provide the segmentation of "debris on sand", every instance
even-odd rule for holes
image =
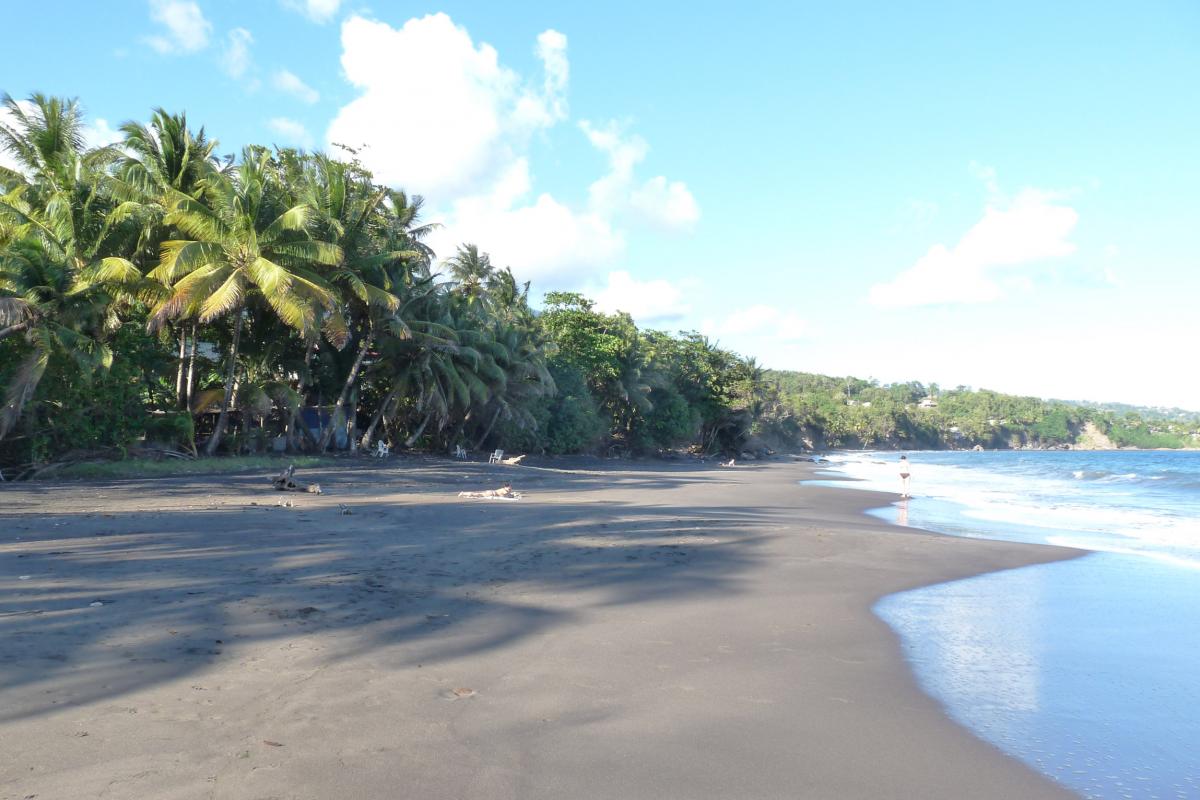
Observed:
[[[295,465],[290,465],[276,477],[272,480],[272,484],[276,490],[283,491],[303,491],[308,493],[320,495],[322,491],[319,484],[309,484],[302,486],[293,479],[295,471]]]
[[[479,499],[518,500],[523,496],[521,493],[514,491],[509,483],[505,483],[499,489],[495,489],[478,491],[463,491],[458,493],[458,497],[466,498]]]

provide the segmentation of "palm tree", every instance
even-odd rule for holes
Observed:
[[[31,398],[52,356],[56,354],[73,359],[85,375],[98,368],[111,366],[113,352],[103,340],[105,333],[115,328],[117,323],[111,311],[111,298],[102,286],[82,282],[70,264],[36,238],[30,238],[6,249],[0,261],[0,295],[11,301],[17,301],[26,318],[0,332],[0,336],[23,331],[29,349],[9,381],[0,411],[0,439],[13,428]],[[12,307],[15,303],[0,303],[0,308]]]
[[[481,253],[475,244],[465,244],[459,246],[455,255],[447,260],[444,264],[448,268],[455,287],[455,291],[463,297],[469,306],[475,306],[485,299],[489,281],[492,277],[494,270],[487,253]]]
[[[16,159],[21,171],[5,170],[5,179],[13,188],[0,199],[0,232],[7,243],[0,264],[0,339],[23,333],[30,348],[7,387],[0,419],[0,437],[6,435],[31,397],[53,353],[72,356],[85,371],[111,364],[112,354],[103,339],[119,325],[119,302],[131,299],[143,288],[142,275],[124,254],[127,250],[129,229],[115,213],[107,194],[108,168],[116,157],[112,148],[85,149],[82,134],[82,115],[77,102],[34,94],[25,105],[5,94],[2,101],[15,123],[0,126],[0,147]]]
[[[170,209],[164,221],[191,238],[163,242],[160,263],[150,275],[171,287],[169,296],[156,306],[149,321],[152,329],[172,319],[193,318],[205,322],[224,317],[233,319],[224,395],[216,426],[204,450],[208,456],[215,453],[223,434],[233,396],[244,313],[249,303],[261,304],[292,329],[304,336],[316,336],[319,310],[336,311],[336,294],[315,267],[339,265],[343,252],[336,245],[312,239],[307,232],[316,211],[306,203],[282,208],[275,186],[271,185],[268,150],[255,148],[244,151],[241,164],[233,174],[212,173],[205,178],[200,200],[172,190]]]
[[[197,198],[202,190],[204,178],[220,167],[214,154],[218,142],[207,138],[203,127],[195,134],[188,127],[186,114],[170,114],[160,108],[154,110],[148,125],[130,121],[121,126],[124,136],[123,147],[126,154],[110,184],[112,193],[123,202],[114,213],[139,219],[141,233],[137,247],[137,261],[151,264],[157,260],[162,241],[173,237],[163,223],[174,192]],[[197,324],[179,324],[178,337],[179,343],[175,382],[177,405],[187,409],[191,403],[192,383],[197,344]],[[186,349],[189,327],[191,335],[191,367],[185,372],[188,356]]]
[[[435,288],[428,268],[434,254],[421,240],[437,226],[418,223],[422,198],[409,199],[404,193],[376,186],[356,163],[346,164],[320,154],[308,156],[285,150],[280,159],[282,169],[300,187],[300,197],[319,211],[318,228],[342,247],[346,262],[331,275],[331,281],[341,292],[344,312],[338,317],[349,322],[348,336],[357,339],[356,354],[345,373],[328,428],[323,432],[317,447],[323,453],[332,440],[349,400],[354,420],[357,408],[357,384],[366,356],[381,335],[405,340],[413,335],[410,323],[422,320],[418,303]],[[356,444],[351,435],[350,448]]]

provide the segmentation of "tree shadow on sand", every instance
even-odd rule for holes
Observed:
[[[276,506],[292,497],[261,491],[262,476],[245,477],[253,493],[220,507],[204,506],[215,479],[155,482],[153,497],[195,502],[197,507],[166,511],[106,514],[45,507],[43,517],[14,506],[0,520],[6,531],[0,546],[0,632],[0,720],[21,719],[68,706],[112,698],[194,673],[222,660],[246,661],[257,645],[320,633],[323,659],[331,662],[387,647],[390,664],[425,664],[481,654],[616,606],[739,592],[741,579],[756,561],[763,512],[740,508],[526,500],[515,503],[479,501],[446,502],[448,476],[481,483],[515,475],[456,464],[401,496],[381,497],[379,478],[329,473],[338,500]],[[555,478],[572,493],[590,492],[605,483],[600,476],[582,474]],[[76,492],[129,492],[130,486],[91,484]],[[710,479],[684,471],[659,481]]]

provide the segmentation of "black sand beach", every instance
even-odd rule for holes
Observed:
[[[325,488],[323,496],[275,493],[264,475],[93,483],[22,484],[0,491],[0,798],[942,798],[1044,798],[1073,796],[965,731],[917,688],[892,632],[869,611],[877,598],[899,590],[1075,554],[1064,549],[946,537],[887,526],[860,513],[890,496],[799,485],[811,464],[754,464],[732,469],[572,461],[573,468],[504,467],[399,458],[384,468],[332,470],[303,475]],[[504,479],[526,495],[519,501],[460,500],[459,490],[496,487]]]

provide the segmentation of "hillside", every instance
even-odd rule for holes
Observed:
[[[1029,448],[1034,449],[1074,448],[1099,449],[1114,447],[1159,448],[1200,447],[1200,416],[1175,409],[1139,409],[1121,404],[1088,405],[960,387],[950,390],[915,382],[882,385],[875,381],[790,371],[767,371],[766,376],[780,410],[775,426],[763,424],[763,438],[785,445],[790,435],[811,447],[852,447],[962,449],[978,446],[989,449]]]

